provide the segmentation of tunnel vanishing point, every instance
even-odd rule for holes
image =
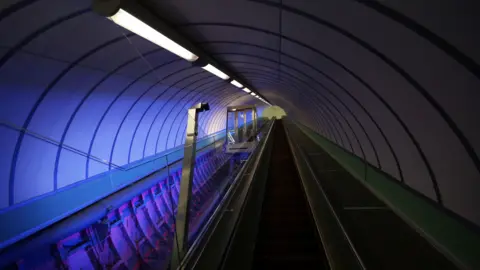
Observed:
[[[470,269],[480,269],[480,34],[480,2],[472,0],[403,1],[397,0],[6,0],[0,1],[0,269]]]

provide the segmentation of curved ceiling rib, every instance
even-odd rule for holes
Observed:
[[[225,124],[226,124],[224,119],[226,118],[225,109],[228,105],[233,103],[241,97],[246,95],[242,94],[244,93],[240,93],[236,95],[226,95],[223,99],[225,100],[219,104],[218,104],[217,108],[207,112],[200,121],[200,125],[203,126],[202,130],[204,130],[207,134],[214,133],[223,129],[225,129]],[[259,104],[258,100],[248,97],[252,102],[261,108],[264,105]],[[184,132],[181,138],[179,143],[185,141],[186,132]]]
[[[379,58],[383,61],[400,75],[422,95],[444,120],[461,143],[470,157],[476,167],[478,172],[480,173],[480,159],[471,145],[469,141],[447,112],[445,110],[427,90],[405,70],[398,65],[397,63],[365,41],[344,29],[334,24],[301,10],[282,4],[261,0],[251,0],[251,1],[271,6],[271,7],[280,8],[284,11],[290,12],[312,21],[320,25],[327,27],[351,40],[367,50]]]
[[[330,116],[334,123],[338,125],[342,131],[348,143],[351,152],[355,153],[353,145],[343,123],[346,123],[347,127],[351,132],[359,148],[363,157],[363,148],[354,129],[350,124],[343,114],[339,111],[337,107],[329,102],[327,98],[320,93],[315,91],[309,84],[303,84],[307,87],[306,89],[311,91],[316,99],[315,101],[322,105],[318,108],[322,108],[326,109],[325,114]],[[286,81],[282,79],[276,79],[280,82],[288,85],[299,92],[302,91],[302,87],[297,85],[292,82]],[[271,81],[275,81],[275,77],[269,77],[265,74],[260,72],[261,76],[263,76],[263,79],[267,78]],[[251,77],[251,75],[255,75],[255,73],[247,72],[241,72],[246,76]],[[338,114],[343,121],[342,121],[337,117],[337,113]],[[333,106],[334,112],[329,108]],[[319,94],[320,98],[314,94]],[[284,74],[289,75],[288,72]],[[281,72],[282,74],[285,72]]]
[[[448,171],[452,172],[461,167],[467,169],[466,178],[463,182],[467,186],[479,186],[471,181],[479,172],[472,144],[472,128],[468,130],[470,137],[461,128],[453,119],[451,106],[447,109],[439,100],[439,94],[416,73],[412,72],[386,48],[377,48],[377,44],[362,35],[368,33],[346,27],[354,24],[342,24],[318,16],[313,3],[303,5],[299,2],[287,1],[283,4],[264,1],[250,1],[266,7],[276,6],[270,10],[261,8],[262,12],[269,14],[278,19],[278,10],[283,10],[283,19],[294,25],[293,18],[312,22],[305,29],[305,34],[291,31],[292,27],[283,29],[280,33],[271,24],[242,20],[237,17],[231,20],[212,11],[210,16],[194,15],[193,8],[182,5],[173,5],[189,16],[188,20],[176,19],[173,24],[181,31],[189,34],[207,51],[215,55],[238,71],[248,67],[245,71],[257,67],[256,72],[271,73],[271,79],[278,80],[280,69],[299,77],[320,92],[345,114],[360,139],[366,133],[376,150],[380,166],[407,184],[443,204],[448,200],[448,205],[458,210],[464,206],[454,206],[454,193],[448,189],[452,186],[446,176],[444,168],[449,167]],[[373,64],[365,63],[366,68],[378,72],[378,79],[366,74],[337,53],[342,51],[342,47],[334,48],[310,42],[311,39],[298,37],[313,35],[316,23],[322,27],[321,35],[324,28],[357,47],[359,52],[365,55],[364,60],[370,60],[381,63],[378,68]],[[401,99],[393,100],[387,85],[379,83],[393,77],[399,77],[392,81],[404,80],[402,83],[416,93],[410,100],[415,101],[419,113],[432,110],[432,115],[425,116],[429,120],[428,128],[419,126],[415,119],[405,113],[406,105],[398,103]],[[440,143],[442,150],[433,148],[432,141],[426,134],[427,129],[431,132],[440,134],[438,142],[447,142],[453,144]],[[447,153],[448,148],[453,149],[466,163],[455,161],[452,155],[446,155],[444,162],[439,159],[439,152]],[[269,98],[276,101],[268,89],[277,87],[273,83],[264,81],[260,86]],[[370,143],[366,139],[361,145],[366,149],[371,149]],[[430,190],[433,182],[435,192],[425,190],[427,181]],[[278,48],[275,38],[283,41],[282,47]],[[292,78],[285,74],[284,81],[297,81]],[[355,116],[365,131],[354,120],[351,114]],[[250,61],[247,53],[258,59]],[[288,90],[282,90],[280,95],[287,95]],[[380,69],[380,65],[385,65],[387,69]],[[464,149],[459,151],[457,145]],[[381,25],[387,28],[391,25]],[[330,92],[339,98],[333,97]],[[410,161],[409,156],[414,155]],[[237,54],[232,56],[226,54]]]
[[[308,45],[276,33],[262,29],[249,26],[235,24],[229,23],[192,23],[188,24],[179,25],[179,27],[187,27],[194,26],[192,27],[205,26],[221,26],[232,27],[251,30],[258,32],[262,32],[269,35],[277,36],[308,49],[326,58],[350,75],[355,78],[358,82],[372,93],[387,109],[394,117],[396,121],[400,124],[402,128],[406,133],[418,152],[422,160],[428,171],[429,176],[432,180],[432,182],[437,183],[436,176],[426,156],[419,143],[413,134],[397,112],[393,108],[385,99],[364,80],[359,76],[342,64],[330,56],[324,53],[319,50]]]
[[[340,100],[338,100],[343,106],[346,110],[348,114],[352,117],[359,126],[369,142],[375,157],[371,162],[373,163],[375,160],[378,167],[381,169],[381,164],[376,148],[371,139],[368,133],[353,112]],[[361,144],[355,131],[350,122],[345,116],[327,97],[320,93],[315,93],[320,95],[320,97],[328,103],[325,107],[328,108],[329,106],[333,107],[335,112],[341,117],[348,127],[352,132],[355,139],[361,148]],[[303,84],[308,88],[306,89],[312,89],[312,92],[315,92],[313,86],[293,76],[287,72],[283,72],[281,73],[289,76],[287,77],[291,77],[293,80]],[[295,87],[299,92],[302,87],[299,86]],[[324,101],[320,101],[321,104],[324,104]],[[260,70],[255,70],[258,72],[263,72]],[[331,110],[329,114],[332,114]],[[351,142],[349,142],[350,146],[351,146]],[[236,63],[235,61],[231,63]],[[344,131],[345,135],[347,133]],[[275,78],[271,78],[272,80]],[[352,151],[352,147],[350,147]],[[244,64],[246,63],[242,62]],[[253,69],[248,69],[251,70]],[[348,135],[347,138],[348,140]]]
[[[180,62],[180,60],[174,60],[169,62],[162,64],[154,68],[143,74],[135,79],[124,88],[114,99],[107,107],[107,108],[101,117],[99,122],[95,128],[90,144],[88,154],[91,154],[96,136],[99,129],[106,116],[112,107],[115,103],[132,85],[143,77],[160,68],[167,66],[176,62]],[[137,103],[151,90],[158,85],[164,80],[183,71],[191,69],[187,67],[182,69],[176,70],[159,79],[154,83],[148,87],[145,91],[141,93],[138,97],[132,104],[121,121],[118,130],[122,128],[123,124]],[[86,175],[88,178],[88,161],[87,164],[86,171]],[[130,153],[128,159],[130,161]],[[91,92],[95,91],[92,88]],[[119,136],[117,132],[116,137]],[[98,83],[95,88],[99,85]]]
[[[207,93],[203,93],[199,98],[198,93],[194,96],[188,101],[186,102],[184,106],[180,106],[180,109],[175,116],[173,122],[180,116],[179,124],[175,133],[173,146],[177,145],[176,142],[177,138],[182,136],[179,134],[180,128],[185,122],[185,129],[186,127],[186,122],[188,115],[184,113],[188,108],[186,105],[190,106],[190,104],[197,104],[201,102],[208,102],[211,110],[223,99],[225,98],[225,93],[228,97],[231,90],[226,87],[221,91],[217,91],[220,89],[215,89],[212,91]],[[170,141],[170,137],[173,126],[172,124],[167,137],[165,145],[165,149],[168,149],[167,143]],[[203,122],[199,121],[199,127],[202,128],[202,123]],[[212,92],[218,92],[216,93],[210,93]],[[183,134],[184,136],[187,133]],[[244,94],[239,93],[242,95]]]
[[[89,51],[73,62],[66,68],[55,78],[52,81],[44,90],[30,111],[23,125],[22,129],[27,130],[32,119],[37,109],[48,94],[65,75],[82,61],[92,55],[111,45],[124,39],[124,37],[118,37],[96,47]],[[26,38],[7,53],[2,58],[0,61],[0,68],[19,50],[34,39],[39,35],[47,31],[51,28],[65,21],[86,13],[89,10],[82,10],[82,11],[71,14],[37,30],[35,33]],[[14,204],[14,183],[17,160],[21,145],[25,134],[21,132],[17,140],[15,147],[15,151],[12,159],[10,171],[10,204]],[[56,189],[58,181],[54,180],[54,188]],[[59,146],[63,145],[63,141],[62,139]]]
[[[292,69],[303,76],[309,79],[317,84],[335,98],[335,100],[341,104],[349,113],[353,117],[355,121],[361,128],[374,152],[375,157],[377,165],[381,168],[381,167],[377,152],[373,143],[370,137],[363,126],[353,112],[327,87],[313,78],[300,71],[296,69],[277,62],[273,60],[271,61],[275,63],[284,68]],[[325,96],[321,92],[317,92],[312,85],[305,81],[300,79],[292,74],[281,69],[280,72],[285,74],[289,77],[305,85],[315,93],[320,95],[323,99],[327,101],[329,105],[333,107],[335,111],[339,114],[349,127],[358,142],[358,137],[349,122],[336,106]],[[242,53],[237,55],[252,57],[263,60],[270,61],[270,59],[260,57],[255,55]],[[221,53],[228,55],[236,55],[229,53]],[[254,64],[259,66],[266,67],[259,64]],[[245,61],[241,63],[246,63]]]
[[[421,37],[428,40],[432,44],[439,48],[462,65],[478,78],[480,81],[480,65],[475,62],[474,60],[444,39],[403,14],[376,1],[354,0],[382,14],[392,20],[393,20],[407,28]]]
[[[172,1],[140,0],[203,54],[210,56],[239,80],[287,111],[291,118],[311,128],[329,140],[395,179],[405,186],[419,192],[441,208],[450,210],[480,225],[480,216],[473,206],[480,202],[475,192],[480,188],[480,141],[476,115],[480,114],[476,101],[480,96],[480,66],[473,46],[464,44],[467,39],[475,46],[479,41],[469,27],[461,28],[468,20],[479,22],[469,14],[445,16],[449,11],[433,9],[428,11],[437,18],[424,18],[427,4],[409,5],[401,1],[383,3],[372,1],[297,1],[293,0],[207,1]],[[96,176],[116,167],[152,158],[167,149],[184,143],[187,120],[186,109],[198,102],[209,102],[211,109],[199,116],[200,137],[221,130],[226,124],[225,107],[231,104],[263,104],[229,83],[213,76],[196,66],[93,13],[88,0],[14,0],[0,3],[0,132],[3,157],[0,161],[0,209],[5,209]],[[437,25],[439,18],[459,30],[452,34]],[[455,12],[463,10],[458,3],[438,4],[442,7],[456,6]],[[19,25],[14,30],[8,25]]]
[[[39,96],[30,111],[19,134],[10,164],[10,180],[8,186],[9,193],[8,198],[8,204],[12,205],[25,199],[15,197],[16,189],[15,173],[18,169],[18,160],[25,134],[38,109],[52,90],[58,91],[57,85],[71,76],[72,71],[76,71],[83,62],[90,61],[94,55],[104,54],[107,49],[116,46],[135,36],[134,34],[123,34],[115,38],[99,43],[83,53],[75,60],[70,61],[67,66],[56,75]],[[90,157],[99,146],[97,138],[101,136],[103,142],[104,126],[109,125],[112,112],[118,108],[125,98],[138,88],[137,84],[142,84],[145,79],[158,70],[167,70],[181,62],[177,59],[169,60],[152,67],[142,74],[137,76],[119,90],[105,106],[105,108],[100,114],[100,118],[93,129],[93,133],[90,138],[86,152],[84,178],[88,178],[97,173],[98,169],[94,169],[91,173],[90,167],[93,163]],[[93,85],[85,93],[69,118],[60,138],[59,145],[53,167],[53,190],[59,189],[59,173],[60,169],[64,145],[70,130],[70,126],[77,122],[77,114],[84,111],[83,104],[99,96],[93,94],[107,83],[113,80],[117,75],[131,65],[150,58],[158,58],[163,49],[156,48],[149,51],[140,52],[137,56],[126,60],[111,69]],[[5,64],[10,61],[19,53],[25,53],[24,48],[53,29],[61,28],[63,24],[89,13],[89,9],[80,9],[57,18],[43,25],[39,25],[37,29],[27,35],[4,54],[0,57],[0,67],[5,68]],[[149,86],[138,95],[127,111],[117,128],[113,140],[109,158],[109,170],[114,162],[115,148],[120,132],[124,129],[124,125],[132,112],[137,113],[139,104],[143,103],[145,98],[171,76],[177,76],[182,70],[195,69],[190,67],[182,69],[176,67],[174,71]],[[202,97],[211,96],[213,102],[233,96],[232,101],[241,95],[246,95],[220,81],[217,87],[206,88],[201,85],[193,89],[193,82],[183,88],[188,92],[182,96],[189,97],[192,92],[197,96],[203,93]],[[22,8],[31,7],[35,1],[23,1],[2,10],[0,14],[0,21],[21,14]],[[132,149],[134,141],[138,141],[136,133],[142,123],[146,113],[154,104],[153,102],[142,116],[133,133],[128,152],[127,162],[132,161]],[[176,97],[169,94],[167,98],[185,106],[194,99],[186,100],[177,95]],[[170,104],[168,108],[156,108],[156,112],[166,111],[166,115],[173,115],[173,109]],[[148,132],[143,145],[143,157],[145,157],[147,142],[153,140]],[[181,123],[176,123],[180,118],[175,116],[169,134],[174,126],[180,129]],[[155,153],[159,151],[160,134],[165,131],[161,130],[156,139]],[[211,116],[216,118],[223,112],[217,109]],[[151,130],[157,119],[162,120],[156,116],[151,123],[149,130]],[[180,79],[179,83],[191,77],[191,75]],[[161,93],[156,99],[164,101]],[[165,146],[172,135],[168,134]],[[166,93],[172,88],[166,88],[162,93]],[[167,121],[168,117],[163,119],[162,126]],[[215,79],[210,79],[213,84]],[[212,130],[219,129],[215,126]],[[221,88],[225,89],[218,92]],[[208,93],[216,93],[211,95]]]
[[[287,54],[283,52],[278,52],[281,56],[290,58],[310,68],[320,74],[336,86],[343,92],[349,96],[355,103],[355,105],[359,106],[362,110],[368,117],[370,121],[374,124],[376,129],[378,130],[389,149],[389,150],[393,157],[399,174],[399,178],[403,183],[404,179],[397,156],[390,142],[387,138],[384,132],[372,115],[348,90],[332,77],[310,64],[302,60],[291,55]],[[198,44],[204,45],[221,44],[227,44],[247,46],[269,51],[277,53],[277,51],[264,46],[243,42],[221,41],[205,41]],[[377,154],[377,164],[381,165],[379,159]],[[331,91],[328,89],[329,92],[333,92]],[[336,97],[340,102],[340,100]]]
[[[321,118],[325,120],[325,123],[329,123],[326,126],[331,130],[335,130],[337,135],[339,135],[340,140],[337,139],[337,136],[332,136],[336,142],[340,142],[341,140],[340,132],[338,132],[337,126],[333,124],[334,122],[338,123],[338,119],[334,117],[336,121],[332,120],[333,119],[329,117],[331,116],[325,117],[326,113],[321,106],[316,106],[316,104],[312,101],[308,99],[307,100],[308,105],[312,107],[318,114]],[[270,85],[275,85],[279,87],[279,89],[288,89],[292,87],[284,88],[285,84],[280,83],[278,80],[269,80]],[[290,96],[290,98],[294,98],[300,101],[300,100],[297,95],[292,95],[294,96]],[[315,117],[315,115],[309,112],[307,118],[310,117]],[[287,109],[291,109],[296,111],[296,106],[292,109],[291,107],[287,107]],[[298,94],[304,96],[302,92],[300,90]],[[332,134],[336,134],[334,133],[332,132]],[[343,140],[342,143],[343,145]]]
[[[181,101],[189,96],[190,92],[188,92],[175,103],[174,103],[173,107],[176,108],[176,107],[180,108],[175,117],[173,117],[172,123],[175,123],[180,113],[184,113],[188,108],[185,108],[180,105]],[[168,146],[169,138],[173,125],[173,124],[168,127],[168,131],[163,149],[169,149]],[[204,97],[205,95],[204,91],[200,91],[202,92],[195,93],[191,99],[196,98],[198,100],[192,103],[190,99],[188,102],[188,104],[196,104],[202,100],[197,98],[198,94],[203,94]],[[213,88],[212,90],[207,93],[208,94],[213,98],[213,101],[216,97],[216,95],[211,93],[214,92],[219,92],[217,91],[224,87],[221,84],[220,87]],[[158,132],[157,142],[159,142],[160,136],[162,132],[164,125],[166,121],[164,121],[161,128],[159,134]],[[169,119],[173,111],[173,109],[166,114],[165,119]]]
[[[7,7],[2,10],[0,10],[0,22],[11,15],[20,10],[40,0],[22,0]]]
[[[313,101],[317,102],[322,106],[317,106],[321,113],[319,114],[327,117],[325,118],[331,123],[340,139],[341,145],[345,147],[342,138],[341,133],[338,131],[337,126],[342,130],[342,133],[347,142],[351,152],[355,152],[351,141],[349,136],[342,123],[347,121],[342,115],[341,113],[338,113],[341,117],[344,122],[340,121],[336,114],[329,108],[331,107],[324,104],[323,100],[317,99]],[[302,89],[300,86],[296,85],[292,82],[286,81],[282,79],[276,79],[274,76],[266,77],[269,74],[261,73],[262,79],[268,79],[269,82],[273,82],[276,80],[281,84],[283,83],[293,90],[297,90],[296,91],[302,94],[303,98],[307,96],[302,93]],[[249,72],[243,72],[241,73],[250,78],[256,74]],[[352,131],[354,138],[357,138],[355,133],[350,125],[350,130]],[[307,89],[315,92],[311,87],[307,85]],[[360,143],[357,142],[359,147],[361,148]],[[312,97],[318,98],[316,95]],[[285,72],[281,72],[282,74]]]
[[[100,127],[106,116],[112,107],[119,98],[137,82],[143,78],[156,70],[167,66],[174,63],[178,62],[178,60],[173,60],[159,65],[149,70],[136,78],[123,88],[115,97],[110,103],[107,107],[105,111],[102,115],[96,127],[89,145],[88,151],[88,155],[90,155],[94,144],[97,133]],[[69,120],[62,136],[61,143],[63,144],[68,132],[70,126],[77,114],[80,109],[85,102],[100,85],[118,70],[122,68],[136,60],[141,59],[141,57],[136,58],[128,61],[116,68],[104,77],[92,87],[82,99],[71,116]],[[133,104],[130,109],[150,90],[159,83],[162,81],[160,80],[156,82],[145,91],[139,97]],[[60,148],[56,159],[56,166],[58,169],[58,162],[60,158]],[[87,160],[85,176],[88,177],[88,167],[89,163]],[[122,124],[129,113],[127,113],[121,123],[119,129],[122,127]],[[178,70],[174,73],[170,75],[172,75],[183,70]],[[111,158],[110,161],[110,165],[109,169],[111,169]],[[55,174],[55,180],[56,178],[56,172]],[[188,68],[182,69],[187,70]],[[116,137],[118,136],[118,132]]]
[[[301,112],[308,115],[304,118],[313,118],[317,123],[321,123],[316,120],[315,115],[311,113],[312,112],[316,112],[322,123],[320,126],[326,127],[330,138],[336,143],[341,146],[345,148],[346,145],[343,141],[342,133],[340,133],[337,127],[338,125],[344,132],[346,140],[349,140],[343,127],[339,123],[338,119],[327,113],[322,107],[318,106],[317,107],[313,101],[309,101],[307,102],[310,107],[315,108],[310,113],[296,110],[296,107],[286,107],[286,109],[293,113],[299,113]],[[265,84],[270,86],[273,85],[281,89],[291,89],[292,87],[285,84],[276,80],[262,80]],[[248,77],[254,82],[258,81],[258,78],[252,77]],[[294,96],[290,98],[296,98],[299,102],[298,96]],[[351,146],[351,142],[349,142],[349,146]],[[351,150],[353,151],[353,147]],[[337,125],[334,124],[337,123]]]
[[[379,158],[376,150],[372,140],[368,133],[364,127],[361,122],[349,108],[334,92],[324,85],[315,79],[301,71],[292,67],[287,66],[270,59],[251,54],[246,54],[242,53],[237,55],[253,57],[259,59],[274,63],[283,67],[293,70],[312,81],[318,84],[331,95],[333,96],[335,100],[341,104],[343,108],[345,108],[354,119],[358,123],[368,140],[370,145],[373,149],[375,156],[376,161],[380,169],[381,167]],[[235,63],[256,65],[262,67],[274,69],[274,67],[265,66],[257,63],[242,61],[230,61],[230,63],[235,64]],[[301,80],[297,77],[289,73],[285,72],[289,77],[291,76],[294,80],[299,80],[313,89],[311,85]],[[398,165],[398,160],[396,157],[396,155],[391,147],[389,147],[393,155]],[[381,134],[383,134],[380,127],[376,123],[376,127],[378,127]],[[403,180],[401,170],[399,170],[400,175],[400,179]],[[384,137],[387,144],[391,146],[388,140]],[[220,54],[233,55],[230,53],[222,53]],[[371,116],[366,109],[365,113]],[[360,103],[360,107],[364,108]],[[376,121],[372,119],[374,123]],[[354,96],[348,95],[352,97]],[[399,167],[397,164],[397,168]],[[352,99],[356,100],[355,98]]]

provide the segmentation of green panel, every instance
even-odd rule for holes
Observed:
[[[401,217],[419,232],[427,237],[432,243],[466,269],[480,269],[480,234],[468,228],[460,221],[452,216],[447,214],[422,197],[417,195],[401,186],[397,180],[379,171],[375,168],[368,165],[366,176],[365,173],[365,162],[358,157],[348,152],[317,133],[308,128],[297,123],[297,126],[311,139],[328,153],[357,179],[364,183],[366,187],[387,204]]]

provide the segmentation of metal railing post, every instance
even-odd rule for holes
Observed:
[[[171,269],[177,269],[178,266],[188,250],[189,220],[189,213],[192,191],[192,185],[194,174],[195,159],[196,151],[196,141],[198,133],[198,113],[209,110],[209,106],[208,103],[199,103],[188,110],[187,134],[186,135],[184,150],[184,156],[182,170],[182,174],[180,186],[180,191],[175,222],[174,247],[172,251]]]

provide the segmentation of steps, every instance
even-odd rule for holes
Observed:
[[[329,269],[309,208],[295,165],[281,120],[277,120],[273,134],[273,147],[268,179],[262,210],[262,216],[256,243],[254,256],[253,269]]]

